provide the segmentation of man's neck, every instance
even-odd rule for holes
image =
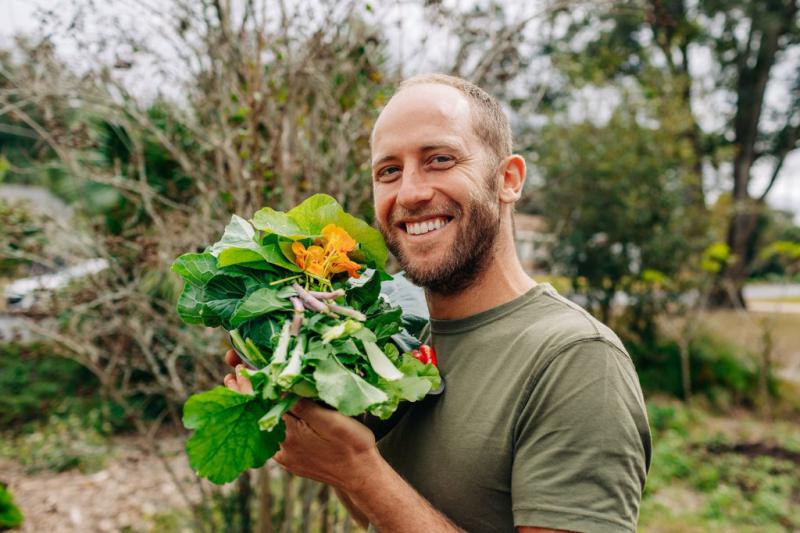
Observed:
[[[426,298],[431,318],[446,320],[464,318],[508,302],[524,294],[538,284],[526,274],[520,263],[513,245],[513,238],[509,232],[499,236],[489,264],[478,279],[466,289],[453,295],[442,295],[426,290]]]

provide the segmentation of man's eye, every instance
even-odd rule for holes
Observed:
[[[455,160],[452,156],[446,155],[436,155],[430,159],[430,163],[434,168],[438,168],[440,169],[445,168],[449,168],[453,165]]]
[[[377,178],[384,181],[393,179],[400,171],[399,167],[395,166],[389,166],[380,170],[377,174]]]

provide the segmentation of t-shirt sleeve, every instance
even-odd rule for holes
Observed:
[[[617,347],[600,338],[575,343],[560,351],[532,382],[515,427],[512,475],[512,505],[515,525],[546,527],[580,532],[635,531],[641,498],[650,459],[650,435],[644,403],[636,372],[628,356]]]

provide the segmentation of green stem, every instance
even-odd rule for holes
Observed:
[[[270,286],[289,281],[302,277],[302,276],[303,275],[299,274],[298,275],[294,275],[289,277],[277,280],[274,281],[269,283]]]

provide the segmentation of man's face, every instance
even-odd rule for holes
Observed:
[[[496,180],[488,149],[484,147],[473,131],[469,102],[458,90],[445,85],[425,84],[410,87],[395,95],[378,118],[373,134],[372,153],[373,190],[377,222],[389,248],[398,259],[410,280],[434,292],[447,295],[460,292],[477,279],[489,263],[500,224],[500,214]]]

